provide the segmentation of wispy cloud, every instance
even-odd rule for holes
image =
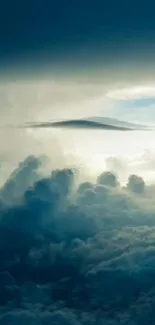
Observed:
[[[119,100],[142,99],[153,97],[155,98],[155,86],[133,86],[135,87],[123,88],[117,89],[109,91],[106,96],[109,98],[116,100]]]

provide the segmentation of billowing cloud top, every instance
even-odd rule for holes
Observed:
[[[154,284],[155,224],[155,185],[148,186],[141,177],[131,174],[123,188],[116,174],[110,171],[101,173],[93,184],[89,181],[78,184],[78,170],[68,168],[54,171],[46,177],[41,177],[38,169],[41,163],[40,158],[30,156],[20,164],[1,189],[0,220],[0,324],[27,324],[40,325],[53,324],[60,325],[64,324],[75,325],[120,324],[125,325],[129,324],[139,325],[144,323],[154,325],[154,310],[155,288]]]

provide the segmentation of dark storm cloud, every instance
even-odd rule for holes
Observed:
[[[22,58],[30,58],[34,55],[35,58],[42,60],[42,54],[45,54],[46,60],[62,58],[66,54],[72,54],[76,50],[86,52],[87,59],[93,55],[101,51],[105,56],[114,51],[116,54],[122,51],[126,51],[126,48],[136,41],[144,43],[153,38],[155,34],[154,11],[154,1],[131,1],[125,2],[120,0],[116,1],[79,1],[78,2],[69,0],[64,2],[47,0],[43,1],[29,0],[22,2],[17,0],[11,3],[7,1],[1,4],[0,27],[1,32],[0,37],[0,59],[10,61]]]
[[[117,176],[111,172],[103,172],[94,183],[87,182],[77,185],[76,179],[78,172],[74,169],[55,170],[46,178],[38,179],[34,178],[30,184],[25,181],[25,172],[29,178],[38,165],[41,159],[29,156],[20,166],[15,173],[14,181],[16,186],[11,188],[19,197],[18,186],[22,188],[21,195],[16,205],[6,205],[7,191],[5,193],[5,201],[1,198],[0,216],[0,324],[21,325],[26,323],[43,325],[54,324],[92,325],[101,324],[154,324],[155,315],[154,310],[155,292],[154,281],[155,269],[154,265],[155,245],[155,209],[154,200],[155,196],[154,187],[147,186],[141,177],[130,175],[125,187],[121,187]],[[7,199],[10,201],[10,191]]]

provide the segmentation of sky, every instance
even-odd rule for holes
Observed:
[[[32,121],[32,122],[47,121],[59,118],[72,118],[92,116],[104,116],[144,124],[155,124],[155,80],[154,76],[155,68],[154,60],[155,48],[155,29],[154,12],[155,6],[154,1],[124,1],[120,0],[116,1],[62,1],[36,0],[23,2],[16,0],[11,4],[6,1],[1,3],[0,18],[0,119],[2,125],[19,124]],[[63,151],[84,157],[92,157],[93,165],[102,166],[102,162],[106,156],[133,157],[138,155],[142,156],[146,152],[154,150],[153,134],[121,135],[123,134],[105,133],[68,132],[38,131],[33,132],[6,130],[1,130],[3,140],[0,144],[1,154],[9,158],[14,150],[18,158],[30,151],[37,151],[49,152],[50,143],[54,142],[55,137]],[[16,144],[20,136],[27,145],[23,147]],[[10,142],[12,150],[10,152]]]
[[[150,121],[155,118],[153,113],[154,99],[154,78],[155,66],[154,62],[155,42],[154,1],[137,0],[133,1],[99,1],[56,1],[44,0],[22,1],[16,0],[11,4],[3,1],[0,9],[0,58],[1,102],[3,106],[15,105],[12,97],[10,105],[6,99],[6,82],[12,82],[14,86],[8,87],[9,96],[16,84],[16,92],[20,91],[20,96],[24,96],[24,110],[34,110],[35,101],[46,99],[45,109],[50,117],[59,116],[59,112],[64,108],[64,115],[72,115],[86,111],[88,115],[100,112],[109,116],[116,115],[120,118],[134,120],[149,120],[150,113],[147,117],[146,109],[152,114]],[[142,89],[137,98],[128,98],[129,102],[123,99],[123,95],[116,96],[115,92],[124,92],[124,88],[136,88],[142,86],[146,88],[151,86],[151,90]],[[40,110],[36,113],[42,117],[43,109],[40,102]],[[114,91],[113,95],[107,98],[106,94]],[[23,86],[23,80],[29,82]],[[23,111],[21,115],[27,115]]]
[[[30,122],[48,122],[54,119],[65,119],[87,117],[108,117],[141,124],[155,125],[155,0],[149,0],[65,0],[13,0],[1,0],[0,5],[0,294],[0,325],[22,325],[26,324],[37,325],[138,325],[155,324],[155,284],[155,150],[154,131],[136,131],[132,132],[53,129],[28,129],[15,127]]]
[[[148,1],[140,0],[125,2],[121,0],[115,1],[78,1],[78,2],[69,0],[65,2],[44,0],[21,2],[17,0],[9,5],[9,11],[7,1],[1,3],[1,47],[0,54],[1,62],[9,62],[14,65],[18,60],[22,62],[26,61],[29,63],[36,61],[39,65],[42,59],[51,61],[52,63],[57,61],[62,62],[68,61],[80,63],[91,62],[96,65],[99,59],[100,64],[104,59],[108,62],[115,58],[117,63],[124,58],[133,58],[137,55],[140,59],[153,56],[154,46],[155,25],[154,20],[154,1]]]

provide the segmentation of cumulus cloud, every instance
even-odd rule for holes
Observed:
[[[131,174],[125,184],[121,185],[118,176],[112,171],[102,172],[93,183],[89,181],[79,182],[78,170],[74,168],[55,169],[43,178],[38,172],[42,161],[39,157],[31,156],[22,162],[1,189],[0,220],[0,293],[0,324],[37,324],[41,325],[56,324],[91,325],[102,324],[136,324],[154,324],[155,316],[154,312],[155,290],[154,284],[155,266],[155,206],[154,202],[155,194],[154,185],[150,186],[142,178],[135,174]]]

